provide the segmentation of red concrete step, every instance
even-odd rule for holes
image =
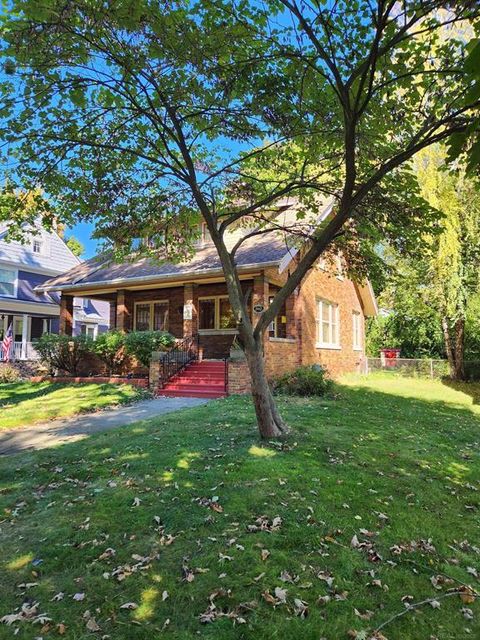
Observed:
[[[158,395],[162,396],[161,395],[169,397],[187,397],[210,398],[217,398],[224,397],[227,395],[224,391],[223,393],[213,391],[205,390],[193,390],[189,391],[168,389],[165,388],[160,390]]]
[[[198,364],[193,364],[189,365],[184,369],[190,370],[206,372],[220,372],[225,370],[225,365],[221,364],[222,365],[212,364],[206,364],[200,363]]]
[[[224,377],[217,377],[219,378],[190,375],[188,376],[175,376],[169,380],[168,384],[174,383],[177,384],[191,384],[208,386],[211,385],[217,386],[218,385],[224,385],[225,383]]]
[[[170,380],[163,388],[173,388],[177,389],[181,388],[190,389],[192,388],[197,389],[201,389],[224,390],[224,385],[223,381],[217,383],[199,384],[195,381],[187,383],[179,382],[174,380]]]

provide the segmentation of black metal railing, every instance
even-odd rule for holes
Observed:
[[[193,335],[180,340],[173,348],[164,354],[161,363],[160,379],[159,382],[162,387],[175,375],[183,370],[190,363],[198,360],[199,346],[199,335]]]

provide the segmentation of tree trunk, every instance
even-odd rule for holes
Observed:
[[[454,380],[465,380],[464,359],[464,343],[465,321],[462,317],[455,322],[454,329],[454,343],[455,341],[454,356],[455,361],[454,370]]]
[[[251,378],[252,395],[260,434],[263,439],[268,439],[277,438],[286,435],[289,430],[279,413],[266,378],[264,366],[263,347],[256,340],[254,349],[246,347],[245,352]]]
[[[454,380],[463,380],[465,376],[464,367],[464,339],[465,321],[462,317],[456,321],[453,326],[453,336],[451,335],[450,324],[448,318],[444,316],[442,319],[442,328],[444,337],[445,347],[449,364],[450,372],[450,377]]]

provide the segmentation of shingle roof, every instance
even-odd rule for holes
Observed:
[[[160,280],[167,278],[199,275],[210,272],[221,271],[221,264],[215,245],[211,244],[196,248],[194,256],[189,260],[181,263],[163,262],[143,257],[120,263],[113,261],[110,253],[105,253],[84,262],[61,275],[50,279],[38,288],[39,291],[68,289],[74,287],[99,286],[103,283],[128,284],[133,281],[145,279]],[[291,200],[288,204],[282,203],[282,212],[277,218],[282,225],[290,228],[290,232],[272,230],[269,234],[247,238],[236,253],[236,263],[238,268],[245,268],[256,265],[273,265],[279,263],[287,253],[292,231],[300,225],[304,226],[312,222],[312,218],[298,222],[294,205]],[[251,230],[238,229],[225,236],[227,246],[230,250],[239,239]],[[319,208],[322,213],[325,209],[325,202]],[[318,213],[314,216],[318,218]]]

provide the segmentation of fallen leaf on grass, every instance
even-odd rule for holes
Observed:
[[[120,609],[124,609],[133,610],[138,608],[138,606],[136,603],[132,602],[127,602],[121,605],[120,604]]]
[[[296,598],[294,600],[294,611],[295,615],[303,619],[307,617],[309,611],[308,608],[308,603],[305,602],[300,599]]]

